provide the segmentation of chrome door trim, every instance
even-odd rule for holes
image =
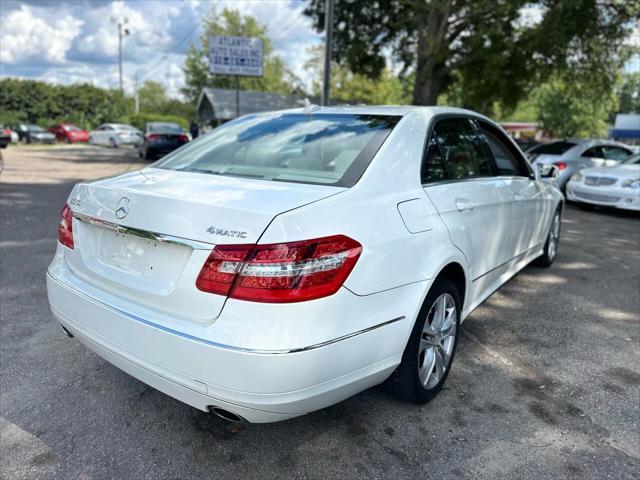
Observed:
[[[197,250],[211,250],[215,244],[175,236],[153,232],[146,230],[125,226],[119,224],[83,214],[77,212],[73,212],[73,216],[76,220],[120,233],[131,235],[161,243],[166,243],[188,247]]]

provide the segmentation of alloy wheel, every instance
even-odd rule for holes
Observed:
[[[554,259],[556,254],[560,236],[560,214],[556,213],[554,217],[553,221],[549,235],[548,254],[549,258],[552,260]]]
[[[455,301],[449,293],[442,293],[435,301],[431,307],[424,325],[419,344],[418,365],[418,372],[420,381],[427,390],[434,388],[442,379],[450,365],[457,332],[457,314]]]

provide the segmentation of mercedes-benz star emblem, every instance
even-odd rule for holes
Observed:
[[[118,219],[122,219],[126,217],[128,215],[130,208],[130,199],[126,197],[122,197],[119,201],[117,205],[115,210],[115,214]]]

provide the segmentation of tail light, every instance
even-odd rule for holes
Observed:
[[[567,168],[567,163],[563,162],[555,162],[554,165],[561,171]]]
[[[159,135],[155,134],[151,134],[146,137],[148,141],[155,141],[160,139],[162,137]]]
[[[10,135],[12,133],[11,129],[6,128],[3,130],[3,134],[8,135]]]
[[[287,303],[305,301],[332,295],[341,287],[353,268],[362,251],[362,247],[357,241],[342,235],[338,235],[319,239],[267,245],[219,245],[214,248],[197,278],[196,285],[199,290],[248,301],[275,303]]]
[[[185,135],[179,135],[178,138],[179,141],[182,142],[188,142],[189,140],[187,136]]]
[[[73,214],[71,208],[66,203],[61,212],[61,218],[60,223],[58,229],[58,239],[61,244],[71,249],[75,248],[74,247],[72,221]]]

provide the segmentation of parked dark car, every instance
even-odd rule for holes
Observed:
[[[12,130],[8,128],[7,128],[0,124],[0,148],[6,148],[9,143],[11,143],[11,138]]]
[[[163,156],[180,147],[189,141],[187,134],[178,124],[162,122],[153,122],[147,124],[144,131],[143,141],[138,147],[138,152],[140,157],[146,159],[154,159]]]
[[[56,140],[68,143],[77,143],[81,142],[86,143],[89,139],[89,132],[71,124],[58,124],[51,126],[48,130],[49,132],[55,134]]]
[[[34,124],[17,124],[14,129],[18,133],[19,141],[27,143],[49,143],[51,144],[55,142],[55,135]]]

